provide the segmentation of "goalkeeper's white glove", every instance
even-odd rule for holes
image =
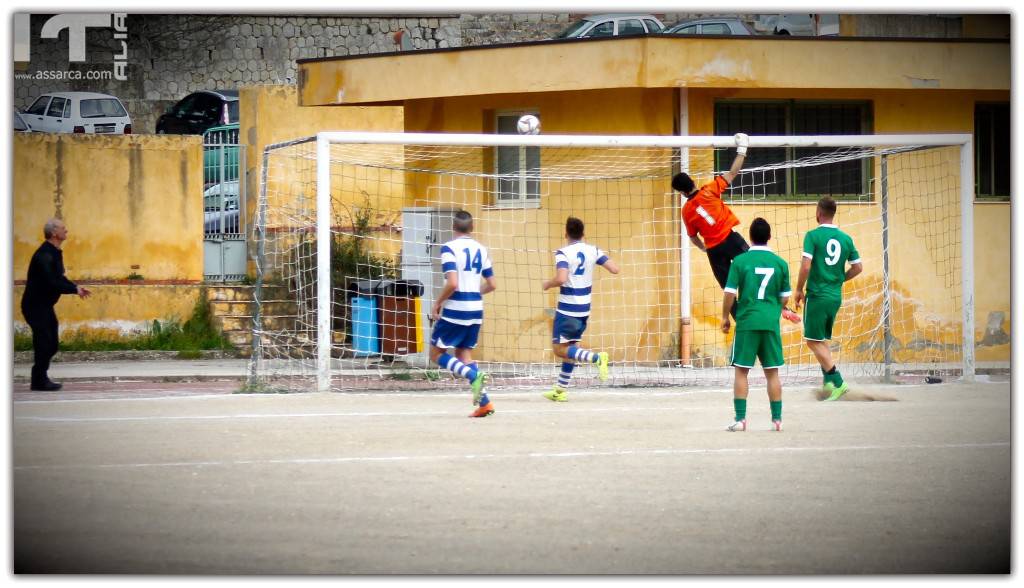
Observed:
[[[747,134],[741,133],[736,133],[734,137],[737,147],[737,155],[746,155],[748,144],[749,146],[749,138]]]

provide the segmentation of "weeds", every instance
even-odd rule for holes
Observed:
[[[162,321],[154,320],[147,331],[125,335],[107,331],[77,330],[63,335],[60,342],[60,350],[65,351],[107,351],[152,350],[180,351],[179,359],[198,359],[202,350],[233,350],[234,348],[224,336],[213,327],[205,292],[200,292],[190,317],[183,323],[173,319]],[[14,351],[32,351],[32,340],[30,332],[14,331]]]

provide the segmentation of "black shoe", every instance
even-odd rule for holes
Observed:
[[[30,390],[35,391],[56,391],[62,389],[62,384],[49,381],[40,385],[34,384],[30,386]]]

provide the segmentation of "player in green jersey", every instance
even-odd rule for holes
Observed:
[[[735,299],[737,303],[736,328],[731,361],[735,368],[734,387],[735,422],[727,430],[746,431],[746,401],[748,393],[748,372],[753,368],[755,359],[759,359],[766,378],[771,411],[773,430],[781,431],[782,387],[778,368],[784,365],[782,344],[779,321],[791,293],[788,263],[769,249],[767,244],[771,236],[771,227],[765,219],[757,218],[750,224],[749,233],[752,245],[748,251],[735,257],[730,267],[726,283],[722,314],[722,331],[727,334],[730,329],[730,310]]]
[[[837,207],[835,200],[827,196],[818,201],[815,218],[820,225],[805,235],[802,258],[794,300],[797,311],[806,298],[806,307],[804,313],[804,339],[820,365],[824,376],[823,390],[830,395],[825,400],[833,401],[838,399],[849,390],[832,358],[829,345],[836,316],[842,303],[842,285],[862,272],[863,265],[851,237],[839,229],[833,222]]]

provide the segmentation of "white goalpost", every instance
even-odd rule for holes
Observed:
[[[266,147],[255,226],[257,277],[250,384],[303,390],[412,389],[459,385],[458,381],[426,360],[430,327],[429,306],[441,285],[438,247],[451,237],[451,215],[462,208],[475,216],[474,237],[490,249],[500,290],[486,296],[480,345],[474,354],[496,387],[550,387],[557,369],[549,345],[554,295],[540,291],[540,282],[553,273],[553,250],[562,244],[565,218],[574,215],[586,222],[586,240],[604,249],[624,269],[618,277],[600,276],[594,283],[592,314],[583,345],[612,354],[612,386],[723,385],[732,380],[727,356],[730,338],[716,329],[723,295],[702,252],[693,253],[679,217],[683,199],[670,188],[671,175],[685,168],[699,186],[730,166],[735,150],[734,137],[462,134],[324,132],[312,137]],[[723,197],[740,219],[743,238],[751,220],[760,215],[772,224],[770,247],[788,261],[795,288],[804,233],[816,226],[813,207],[821,195],[831,195],[839,202],[838,225],[852,236],[865,263],[865,272],[847,284],[831,345],[847,379],[891,380],[927,372],[974,380],[973,204],[974,184],[972,137],[968,134],[915,135],[750,136],[747,164]],[[800,326],[784,323],[784,383],[820,380],[820,371],[801,339]],[[575,379],[581,387],[595,384],[595,375],[582,368]]]

